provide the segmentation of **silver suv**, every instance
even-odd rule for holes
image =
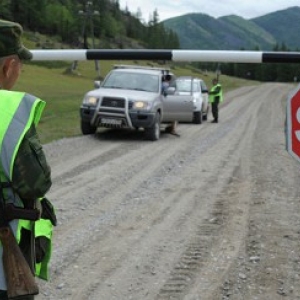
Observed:
[[[161,124],[167,124],[173,121],[185,122],[191,120],[194,109],[192,103],[178,103],[176,98],[165,96],[162,92],[162,79],[164,75],[169,74],[173,75],[168,69],[129,65],[117,65],[105,78],[98,88],[91,91],[86,94],[80,107],[81,129],[83,134],[91,134],[96,132],[97,127],[144,129],[146,138],[150,140],[158,140],[160,137]]]
[[[208,89],[205,83],[202,79],[196,77],[190,76],[180,76],[171,84],[171,88],[169,88],[168,93],[173,95],[178,96],[178,101],[183,102],[188,100],[188,95],[193,103],[193,119],[192,121],[196,124],[201,124],[203,120],[207,120],[208,115],[209,111],[208,94]]]

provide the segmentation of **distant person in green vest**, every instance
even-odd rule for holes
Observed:
[[[45,105],[44,101],[32,95],[22,92],[10,91],[18,80],[22,67],[22,61],[32,59],[32,53],[24,47],[21,41],[23,30],[20,24],[3,20],[0,20],[0,138],[0,200],[3,205],[3,217],[9,224],[15,236],[21,250],[33,274],[47,281],[49,275],[48,266],[51,254],[53,228],[56,224],[56,218],[53,206],[45,196],[52,184],[51,177],[51,170],[48,164],[41,144],[36,129]],[[6,278],[4,273],[2,257],[3,249],[0,243],[0,300],[8,300]],[[29,300],[34,299],[34,295],[23,295],[17,298]],[[14,208],[9,215],[7,207]],[[2,219],[0,225],[5,225]]]
[[[216,78],[215,77],[212,81],[212,85],[213,85],[209,92],[209,101],[211,104],[213,119],[212,123],[218,123],[219,119],[219,102],[220,104],[223,100],[223,93],[221,84],[220,84]]]

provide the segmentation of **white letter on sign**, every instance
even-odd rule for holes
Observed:
[[[298,123],[300,123],[300,108],[298,108],[296,116]],[[300,140],[300,130],[296,130],[298,131],[295,131],[296,136],[299,142]]]

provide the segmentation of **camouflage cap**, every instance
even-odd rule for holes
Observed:
[[[24,46],[21,41],[21,36],[23,32],[23,28],[20,24],[0,19],[0,57],[4,57],[6,56],[15,54],[19,56],[20,59],[25,60],[30,60],[32,57],[32,53],[26,48]]]

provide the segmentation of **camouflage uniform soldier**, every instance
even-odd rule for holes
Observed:
[[[37,134],[36,127],[41,116],[45,102],[29,94],[11,91],[20,74],[23,60],[28,60],[32,58],[30,51],[23,46],[20,39],[23,29],[19,24],[7,21],[0,20],[0,140],[0,196],[5,206],[9,205],[23,212],[27,212],[26,217],[13,215],[5,215],[24,255],[33,273],[43,279],[48,280],[48,265],[51,254],[51,246],[52,230],[56,223],[56,219],[53,207],[45,195],[51,187],[51,172]],[[0,244],[0,299],[8,299],[6,288],[6,283],[2,260],[2,247]],[[34,220],[27,218],[28,212],[35,216],[38,211],[38,217]],[[31,300],[35,296],[29,295],[17,299]]]

